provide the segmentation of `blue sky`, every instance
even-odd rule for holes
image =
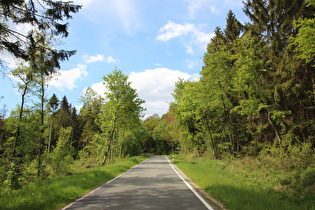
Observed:
[[[82,104],[79,100],[86,87],[91,87],[101,95],[106,91],[102,82],[102,77],[112,72],[116,67],[129,77],[133,87],[137,89],[140,98],[147,100],[144,106],[147,110],[143,113],[147,116],[157,113],[161,116],[168,111],[168,104],[172,99],[171,93],[178,78],[196,80],[203,64],[203,57],[214,31],[217,26],[225,29],[227,12],[231,9],[235,14],[237,19],[242,22],[249,21],[242,11],[243,5],[241,0],[75,0],[74,2],[84,6],[69,22],[69,37],[62,40],[62,45],[57,47],[69,50],[77,50],[76,56],[71,57],[69,61],[63,62],[59,71],[59,76],[55,76],[49,83],[49,87],[47,91],[47,97],[50,98],[54,92],[60,100],[65,94],[71,104],[79,108]],[[12,87],[16,82],[14,78],[1,77],[0,106],[6,105],[8,111],[7,116],[20,102],[20,93]],[[6,60],[9,67],[14,68],[15,62],[9,55],[0,54]],[[27,31],[27,26],[17,26],[20,31]]]

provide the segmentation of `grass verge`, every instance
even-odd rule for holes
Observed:
[[[204,158],[189,158],[181,156],[177,156],[174,163],[190,178],[203,189],[213,197],[223,203],[227,209],[240,210],[253,209],[257,210],[264,209],[290,209],[294,210],[303,209],[315,209],[314,182],[314,170],[308,170],[307,174],[309,186],[304,189],[300,188],[302,181],[295,183],[291,182],[291,187],[285,184],[283,180],[290,176],[281,172],[271,172],[264,169],[252,167],[254,159],[246,163],[242,160],[225,161],[221,160],[211,160]],[[306,179],[301,175],[300,180]]]
[[[50,178],[34,183],[30,183],[21,189],[12,191],[11,190],[7,190],[0,193],[0,209],[34,209],[32,210],[39,209],[43,210],[48,209],[58,209],[64,206],[68,203],[85,194],[91,190],[124,172],[146,159],[146,157],[133,157],[120,160],[112,164],[82,172],[67,176],[54,178]]]

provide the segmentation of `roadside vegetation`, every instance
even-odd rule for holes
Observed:
[[[132,157],[124,159],[120,159],[108,165],[95,168],[86,168],[85,165],[78,161],[73,162],[67,176],[49,177],[43,180],[38,180],[35,182],[30,182],[24,185],[22,189],[12,191],[8,189],[4,190],[0,193],[0,209],[41,209],[41,210],[48,209],[58,209],[64,206],[70,202],[85,194],[106,182],[110,180],[131,168],[137,164],[145,160],[148,157],[142,156],[137,157]]]
[[[292,170],[278,169],[275,164],[270,164],[270,162],[262,157],[260,159],[248,158],[229,160],[212,160],[206,157],[201,158],[185,156],[176,156],[174,163],[188,176],[197,184],[214,198],[222,203],[228,209],[238,210],[253,209],[261,210],[268,209],[315,209],[315,205],[314,182],[314,165],[305,170],[298,169]],[[281,159],[277,159],[272,161],[281,165]]]
[[[253,209],[264,208],[263,203],[268,203],[270,209],[287,208],[314,208],[315,160],[314,152],[315,142],[315,0],[244,0],[244,12],[250,20],[245,23],[239,21],[231,10],[227,15],[225,29],[217,27],[204,55],[204,64],[200,72],[200,79],[196,81],[178,80],[172,93],[174,100],[170,105],[168,112],[161,116],[155,114],[142,120],[145,101],[139,98],[136,90],[132,88],[127,76],[117,68],[110,73],[102,77],[107,91],[102,98],[91,87],[85,90],[80,99],[83,105],[79,111],[69,103],[65,95],[60,101],[55,94],[47,96],[46,92],[48,82],[59,67],[59,62],[66,60],[76,51],[56,51],[54,45],[55,41],[67,35],[67,27],[57,22],[71,18],[71,13],[77,13],[80,7],[67,2],[39,1],[48,4],[47,15],[36,14],[35,4],[27,4],[23,1],[2,1],[0,5],[3,18],[20,24],[29,23],[35,27],[31,34],[11,43],[12,37],[20,36],[18,32],[14,33],[7,24],[1,22],[0,50],[11,53],[14,57],[22,59],[24,64],[9,72],[0,68],[3,74],[18,78],[17,90],[21,93],[21,103],[7,116],[5,107],[0,109],[0,179],[1,203],[10,202],[9,194],[19,194],[25,205],[35,199],[39,200],[42,195],[34,193],[32,199],[19,193],[41,187],[37,184],[70,177],[77,176],[71,169],[76,163],[92,170],[105,165],[104,170],[114,161],[127,156],[137,156],[142,153],[161,154],[179,154],[186,158],[177,159],[178,166],[207,191],[231,209]],[[48,17],[47,19],[36,20],[40,17]]]

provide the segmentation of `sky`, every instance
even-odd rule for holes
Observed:
[[[155,114],[161,116],[168,111],[176,81],[180,78],[187,80],[198,80],[203,64],[203,58],[207,45],[213,36],[214,31],[217,26],[225,29],[227,13],[232,10],[240,22],[249,21],[242,11],[243,7],[242,0],[74,0],[75,4],[80,4],[84,6],[69,22],[69,36],[62,39],[57,48],[69,50],[77,50],[76,54],[67,61],[61,63],[61,67],[57,75],[49,83],[46,95],[48,99],[55,93],[60,101],[65,94],[69,103],[79,109],[82,105],[80,98],[87,87],[91,87],[99,94],[103,96],[106,91],[102,77],[111,73],[115,68],[119,69],[128,76],[132,87],[136,89],[140,99],[147,101],[143,106],[147,110],[143,113],[145,117]],[[16,79],[3,76],[0,79],[0,108],[6,105],[7,113],[6,118],[12,109],[16,109],[21,100],[21,94],[15,89]],[[15,69],[15,60],[4,54],[0,54],[7,63],[8,68]],[[19,26],[15,29],[27,31],[27,26]]]

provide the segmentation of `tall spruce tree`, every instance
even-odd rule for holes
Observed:
[[[7,1],[0,1],[0,5],[1,9],[0,14],[1,21],[0,26],[0,50],[7,52],[18,58],[28,61],[32,60],[32,55],[28,52],[38,50],[38,47],[48,50],[58,64],[60,59],[68,57],[75,52],[73,51],[58,50],[54,48],[46,48],[46,46],[36,46],[34,41],[39,31],[50,31],[50,34],[55,38],[59,36],[66,37],[68,36],[68,23],[64,21],[72,18],[72,13],[77,13],[82,6],[76,5],[69,1],[70,2],[51,0],[41,0],[37,1],[31,0],[24,1],[24,0],[11,0]],[[32,25],[32,29],[26,34],[16,30],[16,25]],[[3,60],[0,58],[0,64],[3,64]]]
[[[230,10],[227,16],[226,21],[226,27],[224,30],[224,35],[226,39],[227,42],[231,43],[238,39],[242,31],[244,26],[237,20],[234,13]]]
[[[58,121],[59,130],[62,126],[62,128],[66,128],[66,127],[70,126],[70,124],[71,106],[68,101],[66,96],[63,96],[62,100],[60,102],[60,107],[58,111],[58,117],[59,123]]]

